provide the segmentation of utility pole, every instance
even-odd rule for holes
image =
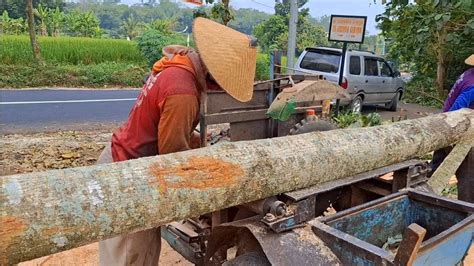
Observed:
[[[287,61],[288,73],[291,74],[293,73],[294,63],[295,59],[296,39],[296,33],[298,18],[298,0],[290,0],[290,12],[289,27],[288,42]]]

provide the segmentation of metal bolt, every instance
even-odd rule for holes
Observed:
[[[271,222],[275,220],[276,220],[276,218],[272,213],[268,213],[264,216],[264,220],[269,221],[267,222]]]

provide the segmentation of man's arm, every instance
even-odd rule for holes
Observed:
[[[451,107],[449,111],[454,111],[463,108],[469,108],[470,106],[474,101],[474,86],[471,86],[466,89],[457,97],[455,101]]]
[[[199,105],[197,97],[193,95],[174,95],[172,96],[168,96],[161,105],[161,114],[158,129],[158,150],[159,154],[164,154],[188,150],[191,148],[191,134],[193,130],[193,124],[199,112]]]

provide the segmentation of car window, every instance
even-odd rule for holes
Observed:
[[[350,74],[355,75],[360,75],[361,71],[360,61],[360,57],[358,56],[352,56],[350,57],[349,70]]]
[[[378,76],[378,66],[377,59],[373,58],[364,58],[364,66],[365,64],[364,71],[365,75],[370,76]]]
[[[381,76],[386,77],[390,77],[392,76],[392,72],[391,69],[387,63],[387,62],[380,60],[378,60],[381,72]]]
[[[316,50],[314,51],[307,51],[300,64],[300,67],[306,69],[323,72],[330,73],[337,73],[339,68],[340,60],[341,55],[336,52],[320,50]]]

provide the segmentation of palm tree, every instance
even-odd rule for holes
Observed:
[[[142,25],[135,17],[133,14],[129,16],[128,19],[123,22],[121,28],[123,29],[122,30],[129,40],[133,39],[137,36]]]
[[[147,29],[153,29],[159,31],[165,35],[169,35],[173,33],[173,29],[174,29],[176,21],[172,19],[157,19],[148,24],[146,26]]]

